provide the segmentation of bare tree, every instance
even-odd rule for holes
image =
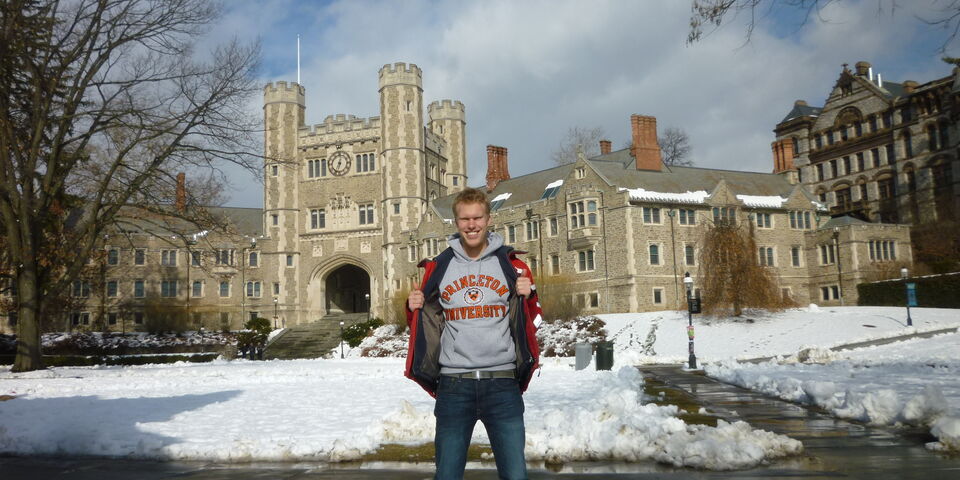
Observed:
[[[662,154],[662,160],[665,165],[672,166],[692,166],[694,162],[688,157],[692,149],[689,138],[685,131],[677,127],[668,127],[663,131],[663,135],[658,137],[658,142],[660,146]]]
[[[733,221],[725,219],[706,225],[702,241],[700,260],[705,312],[714,315],[730,312],[736,316],[741,315],[744,308],[762,308],[770,310],[780,310],[789,304],[789,300],[783,298],[777,287],[777,280],[773,270],[759,265],[757,260],[759,251],[753,239],[751,222],[749,232]]]
[[[577,147],[582,146],[584,154],[587,158],[600,154],[599,141],[604,138],[605,134],[602,127],[587,128],[576,126],[568,129],[567,133],[560,143],[556,150],[552,154],[552,159],[558,165],[563,165],[573,163],[577,160]]]
[[[0,220],[18,293],[18,344],[14,372],[42,369],[39,322],[48,312],[48,299],[59,297],[81,273],[105,232],[125,216],[167,224],[177,171],[216,172],[219,162],[236,162],[257,173],[257,119],[247,112],[246,104],[256,88],[253,75],[259,48],[234,41],[207,52],[196,52],[193,42],[220,15],[219,6],[203,0],[9,0],[0,5]],[[61,264],[44,264],[41,259],[45,252],[69,249]]]
[[[731,17],[743,14],[749,15],[746,24],[746,40],[749,41],[760,18],[770,14],[779,7],[797,10],[803,15],[802,26],[814,17],[827,22],[821,11],[829,5],[843,0],[692,0],[690,26],[687,43],[699,42],[707,33],[705,29],[715,30]],[[960,32],[960,0],[933,0],[932,5],[938,12],[935,16],[927,18],[917,16],[918,20],[934,28],[944,31],[946,36],[940,50],[945,51],[948,44],[954,40]],[[902,8],[903,0],[877,0],[877,15],[888,14],[892,15]]]
[[[689,157],[692,150],[688,134],[681,128],[677,127],[667,127],[657,139],[659,145],[661,149],[662,161],[664,165],[673,166],[692,166],[694,163]],[[624,148],[631,149],[633,144],[632,140],[624,143]]]

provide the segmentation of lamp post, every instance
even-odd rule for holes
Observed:
[[[687,329],[688,337],[688,348],[689,352],[688,365],[689,369],[697,369],[697,362],[694,350],[694,328],[692,322],[692,316],[694,309],[693,298],[692,294],[693,290],[693,280],[691,277],[689,272],[685,272],[684,281],[686,292],[688,307],[688,325]]]
[[[247,287],[245,277],[245,268],[248,262],[248,258],[246,258],[247,252],[248,250],[256,248],[256,237],[251,237],[249,247],[245,246],[241,250],[240,267],[241,265],[241,317],[240,321],[241,327],[245,324],[246,320],[245,302],[247,297]]]
[[[340,328],[340,347],[341,359],[344,359],[343,342],[344,335],[343,334],[343,329],[344,323],[345,322],[341,321],[339,322]]]
[[[365,293],[365,295],[364,296],[367,308],[367,322],[369,322],[371,313],[370,310],[370,293]]]
[[[838,290],[840,302],[841,306],[844,305],[844,299],[842,281],[842,263],[840,254],[839,235],[840,235],[838,227],[834,227],[832,237],[834,241],[834,245],[836,252],[836,262],[838,274]]]
[[[278,329],[278,298],[274,296],[273,300],[274,306],[274,329]]]
[[[912,320],[910,312],[911,298],[911,284],[905,281],[908,277],[908,269],[904,267],[900,269],[901,277],[904,281],[906,292],[906,296],[905,303],[907,311],[907,326],[912,326]]]

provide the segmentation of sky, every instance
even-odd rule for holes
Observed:
[[[515,177],[553,166],[551,156],[571,127],[602,128],[617,150],[630,141],[630,114],[655,115],[661,132],[668,127],[681,127],[690,137],[693,163],[701,167],[769,172],[772,168],[773,127],[788,113],[797,98],[821,106],[844,65],[868,60],[885,81],[915,80],[922,83],[948,75],[951,68],[940,60],[948,32],[921,20],[936,18],[942,0],[839,0],[810,15],[788,7],[756,11],[756,26],[748,42],[745,26],[751,15],[743,13],[693,45],[687,45],[691,1],[452,1],[405,0],[401,2],[379,1],[236,0],[227,2],[223,21],[213,26],[205,41],[214,44],[236,37],[244,41],[261,41],[263,57],[260,74],[263,83],[297,80],[296,35],[301,37],[301,82],[306,90],[306,124],[313,125],[338,112],[363,117],[379,116],[377,73],[385,63],[416,63],[423,72],[424,105],[439,99],[457,99],[466,105],[468,185],[484,184],[487,144],[508,147],[510,174]],[[262,183],[248,172],[229,170],[228,206],[262,208]],[[957,41],[945,45],[947,55],[960,56]],[[261,98],[253,98],[250,105],[260,116]]]

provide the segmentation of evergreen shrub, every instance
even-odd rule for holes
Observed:
[[[350,347],[354,348],[360,345],[360,343],[376,329],[384,325],[383,320],[376,318],[372,318],[367,321],[355,324],[345,328],[343,335],[343,340],[347,342]]]
[[[862,283],[857,285],[859,299],[857,305],[866,306],[906,306],[906,282],[916,283],[916,292],[918,307],[945,308],[960,308],[960,273],[948,274],[886,281],[870,283]]]

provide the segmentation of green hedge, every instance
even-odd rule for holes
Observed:
[[[862,306],[906,306],[906,291],[905,282],[915,282],[918,307],[951,308],[960,308],[960,273],[947,274],[915,278],[910,278],[906,280],[895,280],[858,284],[857,288],[859,297],[858,304]]]
[[[348,327],[344,330],[343,336],[343,340],[347,342],[351,348],[355,348],[378,327],[383,326],[384,322],[378,318],[372,318],[367,321],[355,324]]]

